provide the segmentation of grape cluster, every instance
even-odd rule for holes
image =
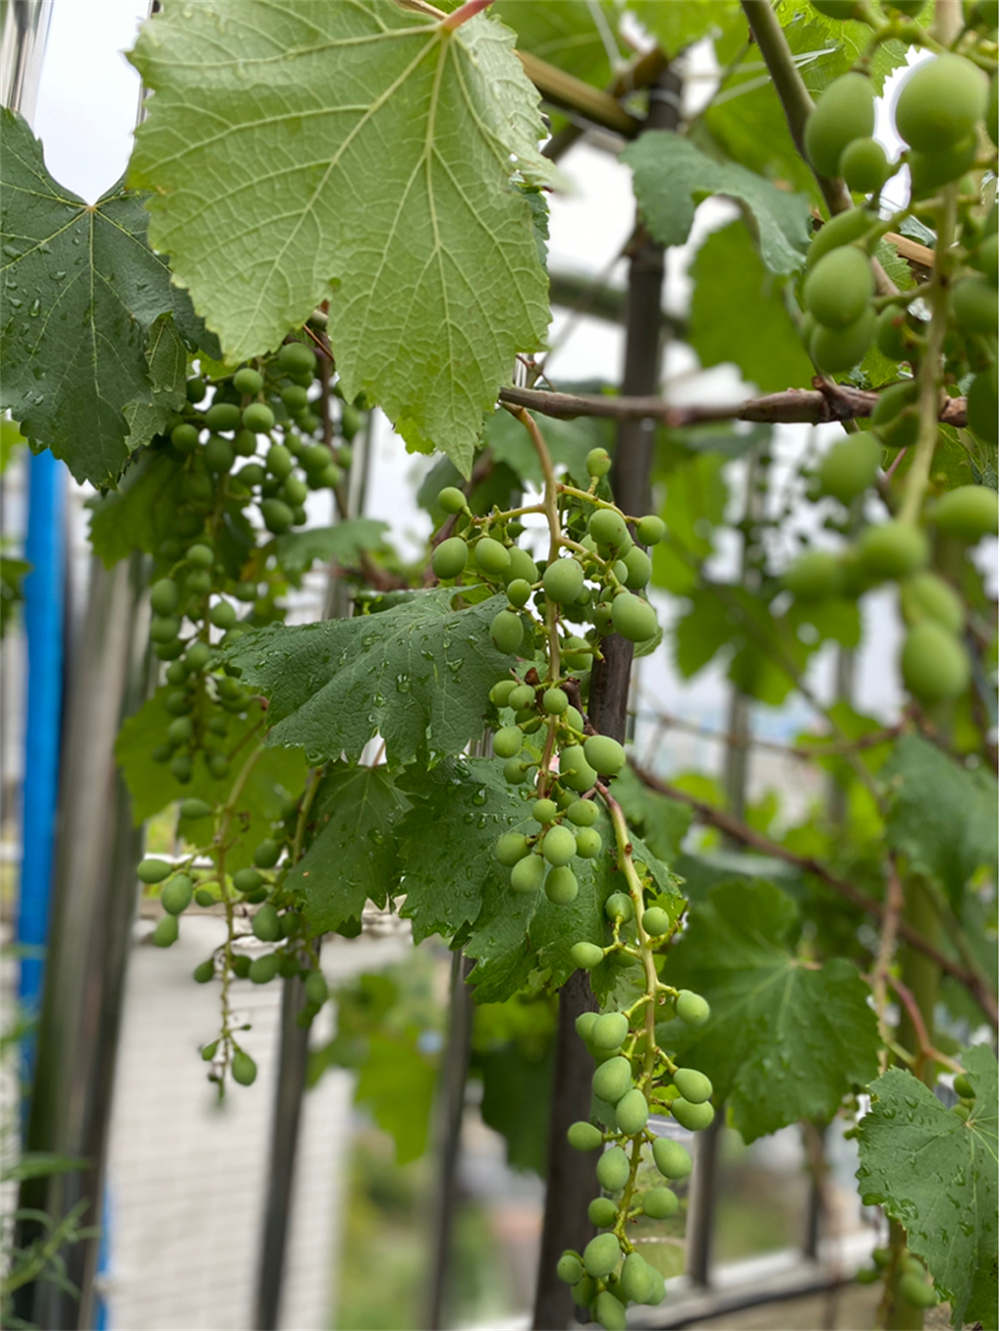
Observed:
[[[187,405],[153,447],[175,464],[179,507],[169,533],[155,551],[149,635],[154,654],[166,664],[164,705],[170,717],[163,742],[151,754],[183,786],[193,781],[200,763],[213,782],[225,782],[231,794],[216,805],[192,796],[179,802],[180,830],[194,851],[177,864],[150,857],[138,866],[140,882],[159,886],[164,913],[153,932],[152,943],[166,948],[178,939],[180,917],[189,906],[225,906],[227,939],[193,973],[198,983],[221,979],[222,1019],[220,1034],[202,1049],[221,1091],[227,1070],[238,1084],[251,1085],[257,1065],[239,1043],[230,1008],[230,983],[235,979],[260,984],[278,977],[302,977],[306,997],[299,1021],[309,1023],[328,997],[313,945],[305,936],[295,897],[283,881],[301,843],[315,781],[302,793],[289,792],[280,817],[252,852],[253,865],[227,872],[226,857],[243,830],[235,808],[260,750],[260,743],[247,745],[262,727],[266,704],[224,669],[219,648],[250,627],[280,618],[287,577],[273,553],[276,538],[306,522],[305,502],[310,491],[337,489],[351,463],[350,441],[361,424],[358,409],[334,392],[324,403],[316,353],[305,341],[292,339],[271,355],[209,380],[198,372],[187,381]],[[331,403],[339,408],[333,447],[323,439]]]
[[[930,483],[940,407],[946,394],[966,391],[968,429],[987,448],[997,444],[997,207],[983,208],[978,176],[996,169],[996,5],[970,5],[954,50],[941,51],[913,20],[922,4],[888,3],[882,19],[868,3],[817,3],[814,7],[830,17],[861,20],[873,28],[870,45],[856,68],[833,81],[820,96],[806,124],[805,149],[819,174],[842,178],[860,202],[827,222],[812,240],[802,286],[803,332],[816,367],[831,374],[853,370],[872,347],[901,365],[901,377],[881,391],[868,428],[842,439],[829,450],[816,472],[814,490],[852,512],[878,480],[882,462],[904,462],[901,501],[883,484],[891,519],[868,527],[841,551],[808,550],[785,571],[784,586],[800,602],[859,596],[880,583],[897,582],[905,632],[898,661],[903,685],[920,704],[932,708],[959,698],[970,683],[971,664],[964,640],[967,611],[954,586],[961,583],[964,552],[998,529],[997,496],[989,485],[967,484],[935,497]],[[880,42],[899,37],[935,51],[905,76],[894,109],[896,127],[907,148],[893,164],[872,137],[876,105],[867,67]],[[877,295],[872,258],[881,236],[899,228],[906,216],[917,216],[937,233],[931,280],[906,291]],[[879,206],[883,184],[903,164],[910,170],[911,196],[908,206],[889,216]]]
[[[667,1180],[684,1178],[692,1164],[683,1147],[653,1135],[646,1124],[653,1106],[690,1130],[707,1127],[713,1117],[711,1081],[700,1072],[677,1066],[655,1039],[656,1013],[698,1025],[710,1017],[702,996],[673,988],[660,979],[655,958],[678,928],[677,916],[658,903],[648,867],[635,858],[623,812],[611,791],[626,762],[625,750],[615,738],[595,732],[585,713],[591,670],[610,634],[617,633],[642,648],[657,642],[656,612],[642,594],[653,571],[647,547],[663,539],[666,526],[656,514],[631,519],[613,504],[604,481],[611,461],[605,449],[593,449],[586,460],[589,483],[585,490],[556,477],[546,456],[544,502],[479,518],[471,513],[460,490],[449,486],[437,496],[441,508],[452,516],[452,531],[434,550],[431,566],[439,578],[481,584],[508,599],[492,620],[491,635],[498,650],[520,657],[519,666],[493,685],[489,697],[497,712],[493,746],[507,782],[524,796],[532,827],[501,833],[494,849],[514,894],[544,892],[551,903],[568,906],[579,895],[578,865],[606,854],[601,827],[610,822],[623,889],[609,894],[604,906],[610,937],[604,945],[581,939],[570,948],[575,965],[590,972],[610,958],[639,967],[644,991],[629,1007],[582,1014],[576,1028],[597,1062],[593,1085],[595,1122],[581,1121],[570,1128],[570,1145],[585,1152],[605,1147],[596,1169],[605,1194],[591,1203],[590,1220],[602,1231],[579,1253],[565,1252],[557,1274],[572,1285],[575,1299],[607,1328],[624,1327],[627,1303],[660,1303],[664,1278],[638,1253],[626,1227],[639,1216],[665,1218],[678,1210],[678,1197],[667,1185],[638,1190],[637,1173],[644,1145],[651,1143],[656,1167]],[[517,542],[527,513],[545,515],[550,533],[547,558],[538,562]],[[544,453],[544,441],[532,431],[536,446]]]

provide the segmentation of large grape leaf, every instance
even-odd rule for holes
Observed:
[[[185,388],[188,362],[187,348],[177,329],[173,317],[162,314],[155,324],[149,338],[146,353],[151,389],[150,400],[140,399],[126,405],[124,413],[129,429],[125,444],[129,453],[147,443],[157,434],[163,432],[174,415],[186,402]]]
[[[180,311],[187,299],[171,286],[167,262],[150,250],[146,240],[147,215],[140,196],[117,184],[92,206],[58,184],[45,169],[41,145],[18,115],[0,108],[0,271],[3,283],[3,313],[0,319],[1,405],[9,407],[25,435],[64,459],[75,477],[104,486],[114,481],[139,438],[124,409],[130,404],[154,404],[154,386],[170,400],[171,379],[164,361],[176,370],[176,348],[167,356],[170,335],[159,330],[150,344],[150,334],[161,315]]]
[[[121,725],[114,752],[130,794],[133,819],[137,825],[177,800],[195,796],[217,807],[227,801],[241,766],[252,750],[254,736],[259,734],[260,716],[225,714],[226,732],[211,739],[220,751],[235,754],[230,773],[220,780],[211,776],[201,756],[195,759],[192,779],[185,784],[175,780],[168,764],[155,762],[153,756],[174,717],[166,710],[165,699],[172,689],[164,685]],[[267,834],[270,824],[278,818],[289,797],[301,792],[307,770],[301,750],[265,749],[258,755],[243,786],[233,813],[241,832],[227,852],[227,865],[231,871],[251,864],[254,846]],[[199,832],[207,826],[197,823]]]
[[[293,627],[268,627],[242,635],[227,653],[228,661],[241,672],[245,681],[269,696],[272,744],[302,746],[311,762],[357,758],[368,740],[380,733],[390,764],[402,764],[428,752],[456,753],[481,734],[490,687],[509,670],[510,658],[494,648],[488,629],[495,614],[506,605],[506,598],[498,595],[469,608],[452,610],[453,590],[439,588],[417,594],[383,612]]]
[[[694,282],[689,319],[689,341],[704,368],[726,362],[735,363],[743,379],[756,385],[762,393],[781,391],[788,387],[809,385],[814,371],[786,306],[783,292],[785,281],[765,269],[744,223],[738,219],[708,237],[697,253],[690,272]],[[726,318],[719,318],[720,309],[726,310]]]
[[[311,839],[306,852],[287,874],[286,884],[304,893],[303,915],[312,934],[335,930],[349,920],[359,920],[367,899],[383,907],[398,873],[396,867],[396,825],[410,804],[383,768],[336,764],[324,775],[314,798],[311,816]]]
[[[741,202],[752,214],[757,228],[760,256],[767,268],[776,273],[792,273],[802,267],[809,239],[809,203],[805,197],[779,189],[769,181],[735,163],[715,160],[701,151],[690,140],[670,131],[651,129],[625,148],[620,157],[632,170],[636,199],[652,235],[666,246],[681,245],[687,240],[694,217],[695,201],[710,195],[722,195]]]
[[[361,552],[374,550],[381,544],[390,527],[387,523],[369,518],[360,517],[341,521],[333,526],[286,532],[277,537],[275,544],[276,555],[281,568],[289,574],[303,574],[315,561],[345,563],[357,559]]]
[[[951,1302],[953,1327],[978,1322],[988,1328],[997,1328],[997,1168],[998,1164],[997,1061],[989,1047],[982,1045],[964,1051],[959,1057],[976,1093],[974,1107],[966,1120],[949,1111],[911,1072],[893,1067],[871,1085],[872,1106],[859,1125],[859,1190],[863,1198],[881,1206],[907,1229],[907,1246],[925,1262],[940,1292]]]
[[[509,870],[498,863],[493,849],[498,836],[506,831],[537,832],[527,799],[504,781],[501,764],[488,758],[446,762],[406,784],[414,805],[402,824],[401,856],[406,898],[401,914],[410,919],[417,941],[434,933],[461,941],[467,954],[477,961],[470,978],[479,1002],[500,1002],[526,984],[559,986],[575,968],[568,951],[580,939],[604,943],[607,927],[602,904],[621,881],[614,862],[611,826],[603,816],[597,825],[606,843],[604,852],[593,860],[572,862],[581,890],[570,906],[550,903],[543,893],[517,894],[509,888]],[[658,891],[680,904],[681,898],[667,869],[636,837],[632,839],[636,857],[648,865]],[[454,854],[456,844],[464,849],[460,859]]]
[[[995,875],[998,849],[996,779],[986,769],[966,769],[931,743],[915,735],[902,736],[880,775],[890,782],[891,801],[886,834],[891,846],[906,856],[913,870],[939,880],[956,904],[960,903],[964,888],[977,869],[990,868]]]
[[[709,1023],[695,1031],[673,1021],[665,1038],[689,1063],[710,1075],[718,1095],[731,1106],[736,1127],[748,1141],[804,1118],[828,1120],[853,1084],[866,1084],[877,1072],[878,1031],[874,1012],[868,1005],[869,990],[852,964],[840,958],[819,964],[799,959],[790,947],[798,922],[797,906],[788,895],[766,881],[720,883],[703,902],[692,904],[687,930],[669,956],[669,982],[704,994],[713,1009]]]
[[[316,5],[315,0],[214,0],[169,9],[145,25],[131,58],[154,95],[138,135],[129,180],[152,187],[150,236],[171,255],[175,272],[234,361],[269,350],[321,300],[329,298],[329,333],[346,397],[365,391],[382,406],[412,447],[442,449],[467,475],[485,409],[491,407],[517,353],[540,347],[548,322],[546,283],[529,202],[516,180],[538,185],[551,171],[536,147],[544,133],[536,95],[513,51],[513,33],[481,15],[452,30],[387,0]]]

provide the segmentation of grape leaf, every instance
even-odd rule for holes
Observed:
[[[90,523],[90,539],[93,550],[108,568],[137,549],[151,554],[170,533],[180,499],[182,471],[169,451],[153,448],[138,453],[129,464],[118,487],[94,501]]]
[[[228,727],[225,734],[212,736],[213,744],[224,753],[240,752],[226,778],[212,778],[201,756],[195,759],[192,781],[182,784],[173,777],[168,764],[155,762],[151,753],[161,742],[172,719],[164,704],[170,686],[163,686],[121,725],[114,752],[130,794],[133,819],[137,825],[174,802],[189,797],[201,798],[213,806],[220,806],[228,799],[241,764],[251,750],[249,737],[259,729],[260,717],[222,713]],[[227,852],[227,868],[234,870],[251,864],[254,847],[262,839],[290,796],[301,792],[307,770],[300,750],[264,749],[251,769],[234,810],[234,819],[241,832]]]
[[[801,269],[809,239],[809,204],[805,196],[790,194],[734,162],[719,162],[706,155],[689,140],[670,131],[656,130],[647,131],[622,151],[621,158],[632,169],[636,199],[652,235],[666,246],[682,245],[687,240],[694,217],[695,201],[710,195],[721,195],[740,201],[752,214],[757,228],[760,256],[767,268],[776,273],[790,273]]]
[[[911,1072],[893,1067],[871,1084],[872,1106],[859,1125],[859,1190],[863,1198],[881,1206],[907,1229],[907,1247],[924,1260],[938,1288],[952,1304],[952,1326],[978,1322],[989,1328],[997,1328],[997,1062],[991,1050],[983,1044],[964,1051],[959,1056],[976,1093],[973,1109],[965,1121],[950,1111]]]
[[[307,851],[286,875],[286,885],[304,893],[303,916],[312,935],[338,929],[347,919],[359,919],[367,899],[384,907],[388,892],[397,877],[395,826],[410,805],[383,767],[365,767],[337,764],[325,773],[315,795],[311,815],[311,838]]]
[[[609,83],[613,75],[606,36],[612,31],[614,19],[613,7],[609,0],[601,0],[600,9],[605,13],[594,16],[598,8],[591,0],[561,0],[557,3],[526,4],[521,0],[496,0],[490,11],[516,31],[518,49],[529,52],[584,81],[602,87]]]
[[[163,432],[173,416],[186,402],[185,388],[188,356],[186,347],[171,316],[162,314],[154,325],[147,348],[146,354],[152,391],[150,401],[138,400],[126,405],[124,415],[129,427],[126,445],[129,454],[150,441],[154,435]]]
[[[628,8],[657,40],[664,51],[672,57],[701,38],[725,31],[746,24],[741,12],[732,5],[731,0],[672,0],[667,5],[661,0],[628,0]]]
[[[738,219],[709,236],[699,250],[690,271],[694,282],[689,320],[689,340],[704,368],[726,362],[735,363],[744,379],[764,393],[780,391],[792,385],[810,383],[814,371],[784,302],[783,280],[765,270],[743,221]],[[719,309],[726,309],[726,318],[719,318]]]
[[[553,463],[558,467],[566,467],[575,477],[586,478],[585,458],[593,447],[613,448],[614,428],[610,420],[594,417],[567,420],[549,419],[545,421],[544,433]],[[542,486],[543,476],[538,454],[522,424],[507,411],[500,409],[487,420],[485,439],[497,462],[505,463],[525,482]],[[559,386],[567,393],[600,391],[599,386],[566,383]]]
[[[360,1065],[354,1096],[355,1103],[367,1107],[377,1125],[392,1136],[396,1151],[396,1163],[401,1165],[420,1157],[427,1146],[431,1111],[437,1083],[437,1063],[419,1046],[420,1031],[411,1028],[401,1034],[385,1035],[374,1032],[370,1037],[367,1055]]]
[[[511,659],[494,648],[488,629],[493,617],[508,603],[499,595],[466,609],[451,610],[454,590],[439,588],[416,594],[380,613],[293,627],[269,627],[243,634],[226,653],[229,662],[242,672],[244,680],[270,698],[271,744],[303,746],[311,763],[358,757],[365,744],[378,732],[385,741],[388,760],[400,765],[428,752],[457,753],[481,733],[490,688],[508,669]]]
[[[891,802],[887,825],[888,844],[906,855],[912,869],[940,881],[955,904],[959,903],[968,881],[979,868],[989,867],[996,873],[998,847],[997,828],[997,782],[987,770],[963,768],[934,745],[914,734],[901,737],[880,775],[890,781]]]
[[[689,806],[661,794],[642,784],[631,767],[626,767],[614,781],[614,795],[623,808],[631,831],[641,834],[650,850],[662,861],[672,864],[680,852],[681,846],[692,820],[692,811]]]
[[[117,184],[92,206],[57,184],[45,169],[40,143],[19,116],[6,109],[0,110],[0,271],[3,275],[4,315],[0,329],[0,360],[3,364],[2,405],[9,407],[25,434],[65,460],[75,478],[103,486],[116,480],[136,439],[123,410],[130,404],[153,404],[155,387],[165,390],[160,331],[153,338],[154,366],[146,359],[151,331],[161,315],[177,311],[186,299],[171,286],[167,262],[149,249],[146,239],[147,216],[139,196]]]
[[[724,473],[725,457],[705,451],[684,459],[666,474],[666,496],[660,513],[672,537],[656,545],[652,554],[654,584],[677,594],[687,594],[699,584],[698,564],[711,554],[713,549],[712,528],[724,521],[728,493]]]
[[[505,1138],[507,1164],[514,1169],[531,1169],[544,1178],[547,1155],[547,1135],[553,1075],[552,1059],[548,1052],[527,1051],[516,1044],[510,1044],[501,1048],[478,1054],[475,1059],[482,1081],[482,1098],[480,1106],[482,1121]]]
[[[688,928],[669,956],[669,982],[704,994],[713,1009],[709,1023],[695,1031],[673,1021],[665,1040],[711,1078],[719,1096],[731,1105],[735,1124],[747,1142],[803,1118],[828,1120],[853,1084],[866,1084],[876,1073],[879,1042],[875,1014],[867,1003],[869,991],[852,964],[840,958],[818,964],[801,960],[789,949],[798,924],[798,910],[792,899],[769,882],[723,882],[691,908]]]
[[[387,523],[369,518],[356,518],[342,521],[332,526],[283,533],[275,540],[275,554],[282,569],[293,575],[303,574],[316,560],[326,563],[334,561],[343,564],[356,560],[362,551],[371,551],[378,547],[389,528]]]
[[[150,233],[234,361],[271,349],[323,299],[329,299],[329,334],[346,398],[364,391],[382,406],[411,447],[440,447],[467,475],[485,409],[491,407],[516,353],[541,347],[548,321],[547,288],[530,203],[518,185],[549,182],[551,169],[536,147],[544,133],[536,94],[513,51],[513,33],[482,15],[453,30],[386,0],[319,5],[308,0],[215,0],[214,4],[173,7],[145,24],[131,58],[154,95],[138,132],[129,181],[152,188]]]

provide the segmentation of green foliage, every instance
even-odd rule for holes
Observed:
[[[689,321],[689,341],[705,368],[727,361],[736,364],[743,378],[756,386],[763,393],[780,391],[792,384],[809,382],[813,370],[788,310],[782,280],[765,269],[745,225],[737,220],[710,235],[699,249],[691,270],[694,285]]]
[[[166,329],[160,317],[177,312],[190,331],[191,321],[183,294],[172,286],[166,261],[149,250],[146,240],[147,216],[140,196],[117,184],[91,207],[56,183],[45,168],[40,145],[21,118],[6,108],[0,114],[2,145],[0,239],[2,243],[6,315],[0,333],[0,356],[4,365],[2,405],[11,409],[25,436],[65,460],[76,478],[104,486],[115,481],[137,439],[133,428],[139,412],[152,407],[154,421],[163,405],[171,405],[176,387],[177,333]],[[130,421],[123,413],[132,404]]]
[[[712,1008],[707,1024],[693,1029],[674,1022],[669,1039],[683,1059],[709,1075],[718,1095],[729,1103],[735,1125],[747,1142],[800,1119],[828,1120],[852,1085],[864,1085],[877,1071],[878,1035],[874,1011],[868,1006],[868,989],[852,964],[837,958],[818,964],[797,956],[793,946],[799,914],[791,898],[771,884],[759,879],[751,883],[725,882],[712,889],[706,901],[692,905],[688,929],[671,954],[671,983],[702,993]]]
[[[292,628],[263,629],[242,635],[226,655],[246,683],[264,692],[270,700],[270,743],[302,747],[311,762],[358,757],[366,742],[379,732],[391,763],[403,763],[426,753],[457,753],[482,730],[488,688],[503,672],[509,659],[491,645],[488,626],[506,599],[497,596],[466,609],[451,610],[453,592],[441,589],[420,593],[380,613]]]
[[[539,348],[548,322],[546,288],[529,201],[512,183],[512,165],[530,185],[548,180],[549,168],[536,149],[541,133],[536,96],[512,50],[512,33],[482,16],[449,33],[422,16],[378,0],[321,8],[299,1],[278,10],[257,0],[226,0],[211,10],[169,11],[146,26],[131,57],[154,96],[138,135],[129,180],[155,191],[150,207],[153,243],[170,254],[179,281],[209,314],[227,354],[236,361],[269,350],[322,299],[330,298],[329,333],[346,397],[365,392],[378,401],[413,448],[439,447],[467,475],[479,426],[517,352]],[[272,154],[288,132],[296,132],[295,163],[276,174]],[[494,293],[487,316],[468,295],[490,287]],[[372,95],[371,105],[358,105],[358,89]],[[237,232],[230,223],[236,207],[242,220]],[[252,75],[266,61],[267,78]],[[401,308],[400,289],[413,293]],[[461,358],[461,381],[451,372]]]
[[[302,531],[285,532],[276,539],[275,552],[281,568],[290,575],[300,575],[317,562],[347,565],[357,561],[361,553],[371,553],[379,548],[388,529],[388,523],[368,518],[355,518],[341,521],[331,527],[312,527]]]
[[[686,242],[694,217],[694,199],[712,195],[728,196],[744,205],[752,214],[758,233],[761,261],[773,273],[793,273],[803,266],[808,237],[808,202],[800,196],[791,195],[737,164],[714,161],[684,137],[667,131],[647,131],[622,152],[622,159],[632,170],[637,201],[652,234],[664,245],[678,245]]]
[[[410,805],[383,768],[336,764],[326,771],[315,794],[310,817],[311,832],[308,850],[286,876],[285,884],[291,891],[301,890],[304,902],[303,915],[310,933],[319,934],[339,928],[350,920],[359,920],[367,899],[383,907],[397,871],[395,836],[398,824]]]
[[[890,796],[887,835],[891,847],[905,856],[911,871],[934,878],[945,890],[956,905],[978,870],[997,871],[997,781],[985,768],[963,767],[928,741],[912,734],[901,738],[880,774],[889,784]]]
[[[859,1126],[859,1186],[862,1197],[882,1206],[906,1227],[907,1247],[925,1262],[937,1286],[952,1305],[952,1326],[978,1322],[996,1328],[997,1242],[997,1062],[987,1045],[962,1051],[960,1057],[976,1095],[969,1117],[961,1118],[950,1111],[911,1072],[893,1067],[871,1084],[872,1107]]]

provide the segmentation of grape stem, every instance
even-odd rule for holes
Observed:
[[[916,523],[928,483],[938,432],[938,418],[942,381],[942,354],[949,318],[948,283],[954,260],[951,250],[957,211],[957,185],[951,184],[944,189],[940,206],[933,267],[925,298],[931,317],[917,377],[919,385],[918,396],[919,430],[910,468],[907,475],[898,517],[904,523]]]

